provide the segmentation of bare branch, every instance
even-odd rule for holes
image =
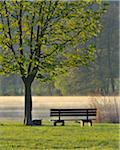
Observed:
[[[22,6],[23,8],[21,1],[20,3],[20,7],[18,19],[20,20],[18,20],[19,32],[19,38],[20,50],[20,54],[23,55],[23,51],[22,44],[23,44],[22,39]]]
[[[28,68],[28,74],[29,74],[31,69],[32,63],[31,61],[33,57],[33,44],[32,46],[33,42],[33,29],[35,17],[35,11],[34,14],[32,18],[31,32],[30,41],[30,62]]]

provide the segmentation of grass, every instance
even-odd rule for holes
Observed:
[[[58,126],[54,127],[52,124],[47,121],[43,121],[43,126],[31,126],[33,127],[28,126],[24,126],[22,123],[13,121],[1,121],[0,124],[0,150],[40,150],[44,149],[47,150],[60,149],[60,150],[64,149],[93,150],[119,150],[119,125],[117,124],[94,124],[92,128],[86,125],[85,127],[80,127],[79,123],[71,122],[66,122],[65,126]]]

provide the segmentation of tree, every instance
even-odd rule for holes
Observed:
[[[37,1],[16,0],[8,1],[2,0],[4,1],[0,1],[0,48],[1,46],[0,55],[0,72],[4,74],[11,74],[9,73],[19,74],[21,77],[25,87],[25,108],[24,123],[27,125],[32,125],[32,106],[31,85],[35,78],[39,78],[42,80],[46,81],[46,79],[53,79],[57,74],[66,72],[70,66],[76,66],[79,64],[83,65],[88,63],[93,59],[94,51],[93,39],[100,32],[101,26],[100,20],[101,16],[105,11],[104,3],[98,0],[92,1],[86,1],[82,0],[77,2],[73,1],[68,1],[64,2],[59,0],[55,1],[50,0],[46,1],[37,0]]]

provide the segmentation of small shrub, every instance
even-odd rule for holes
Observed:
[[[119,121],[119,105],[117,97],[113,96],[114,97],[106,96],[93,96],[92,95],[91,100],[90,106],[98,109],[97,116],[97,122],[105,122],[114,123],[118,123]]]

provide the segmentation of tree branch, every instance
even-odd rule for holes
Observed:
[[[20,9],[18,18],[19,20],[18,19],[19,32],[19,38],[20,50],[20,54],[23,55],[23,50],[22,43],[23,45],[22,38],[22,6],[23,8],[21,1],[20,4]]]
[[[5,0],[4,2],[5,8],[7,19],[8,33],[10,40],[10,47],[14,55],[16,55],[12,44],[12,38],[11,33],[10,22],[8,13],[7,8]],[[2,21],[4,25],[4,21],[2,16]],[[4,28],[3,29],[4,31]],[[6,36],[7,36],[7,35],[6,34]]]
[[[46,20],[43,26],[42,27],[43,19],[44,16],[42,16],[42,3],[41,5],[39,13],[39,16],[41,13],[41,28],[38,24],[37,34],[37,38],[36,42],[38,47],[37,46],[38,50],[37,57],[40,57],[40,50],[41,44],[38,44],[39,40],[39,37],[43,37],[44,35],[44,33],[48,26],[50,20],[51,20],[55,10],[58,4],[58,1],[55,1],[54,10],[53,8],[51,12],[50,8],[51,10],[51,0],[49,3],[49,12],[46,18]],[[45,1],[44,2],[45,4]]]
[[[36,45],[35,49],[36,51],[38,47],[38,51],[35,53],[38,55],[40,55],[40,45],[38,44],[39,40],[40,29],[40,25],[39,24],[37,28],[37,32]],[[42,7],[43,1],[40,6],[39,13],[39,17],[42,13]],[[41,20],[42,22],[42,19]]]
[[[53,17],[54,12],[57,6],[59,1],[55,1],[54,10],[53,8],[51,12],[50,8],[51,10],[51,4],[52,4],[50,1],[49,6],[49,12],[43,25],[43,19],[44,17],[42,13],[42,5],[43,3],[46,4],[45,0],[44,2],[43,0],[40,6],[39,12],[39,16],[41,16],[41,21],[40,19],[41,25],[38,25],[37,30],[36,47],[35,45],[36,54],[35,52],[36,60],[39,61],[40,60],[41,50],[40,52],[41,46],[41,41],[39,44],[39,36],[41,39],[44,35],[44,33],[47,28],[49,24],[49,22]],[[32,69],[32,73],[33,72],[38,69],[39,65],[39,64],[38,62],[37,66],[36,66]],[[55,50],[51,52],[50,56],[51,55],[52,55],[53,52],[54,54],[54,51],[57,51]]]
[[[28,74],[29,74],[31,69],[32,63],[31,61],[33,57],[33,44],[32,46],[33,42],[33,30],[35,17],[35,11],[34,14],[32,18],[31,32],[30,41],[30,62],[28,68]]]
[[[11,35],[10,20],[9,20],[9,14],[8,13],[6,2],[4,1],[4,8],[5,8],[5,12],[6,12],[7,26],[8,26],[8,36],[7,36],[7,34],[5,34],[5,37],[10,39],[10,43],[6,43],[7,46],[8,46],[8,48],[11,49],[14,55],[14,57],[15,57],[16,61],[17,61],[17,56],[13,47],[13,44],[12,44],[12,34]],[[22,64],[20,62],[17,62],[19,64],[19,67],[20,67],[20,72],[21,72],[21,74],[24,77],[24,68],[22,67]],[[1,15],[1,20],[4,26],[5,23],[4,22],[3,16]],[[5,28],[3,27],[3,32],[5,32]],[[8,37],[9,36],[9,37]]]

